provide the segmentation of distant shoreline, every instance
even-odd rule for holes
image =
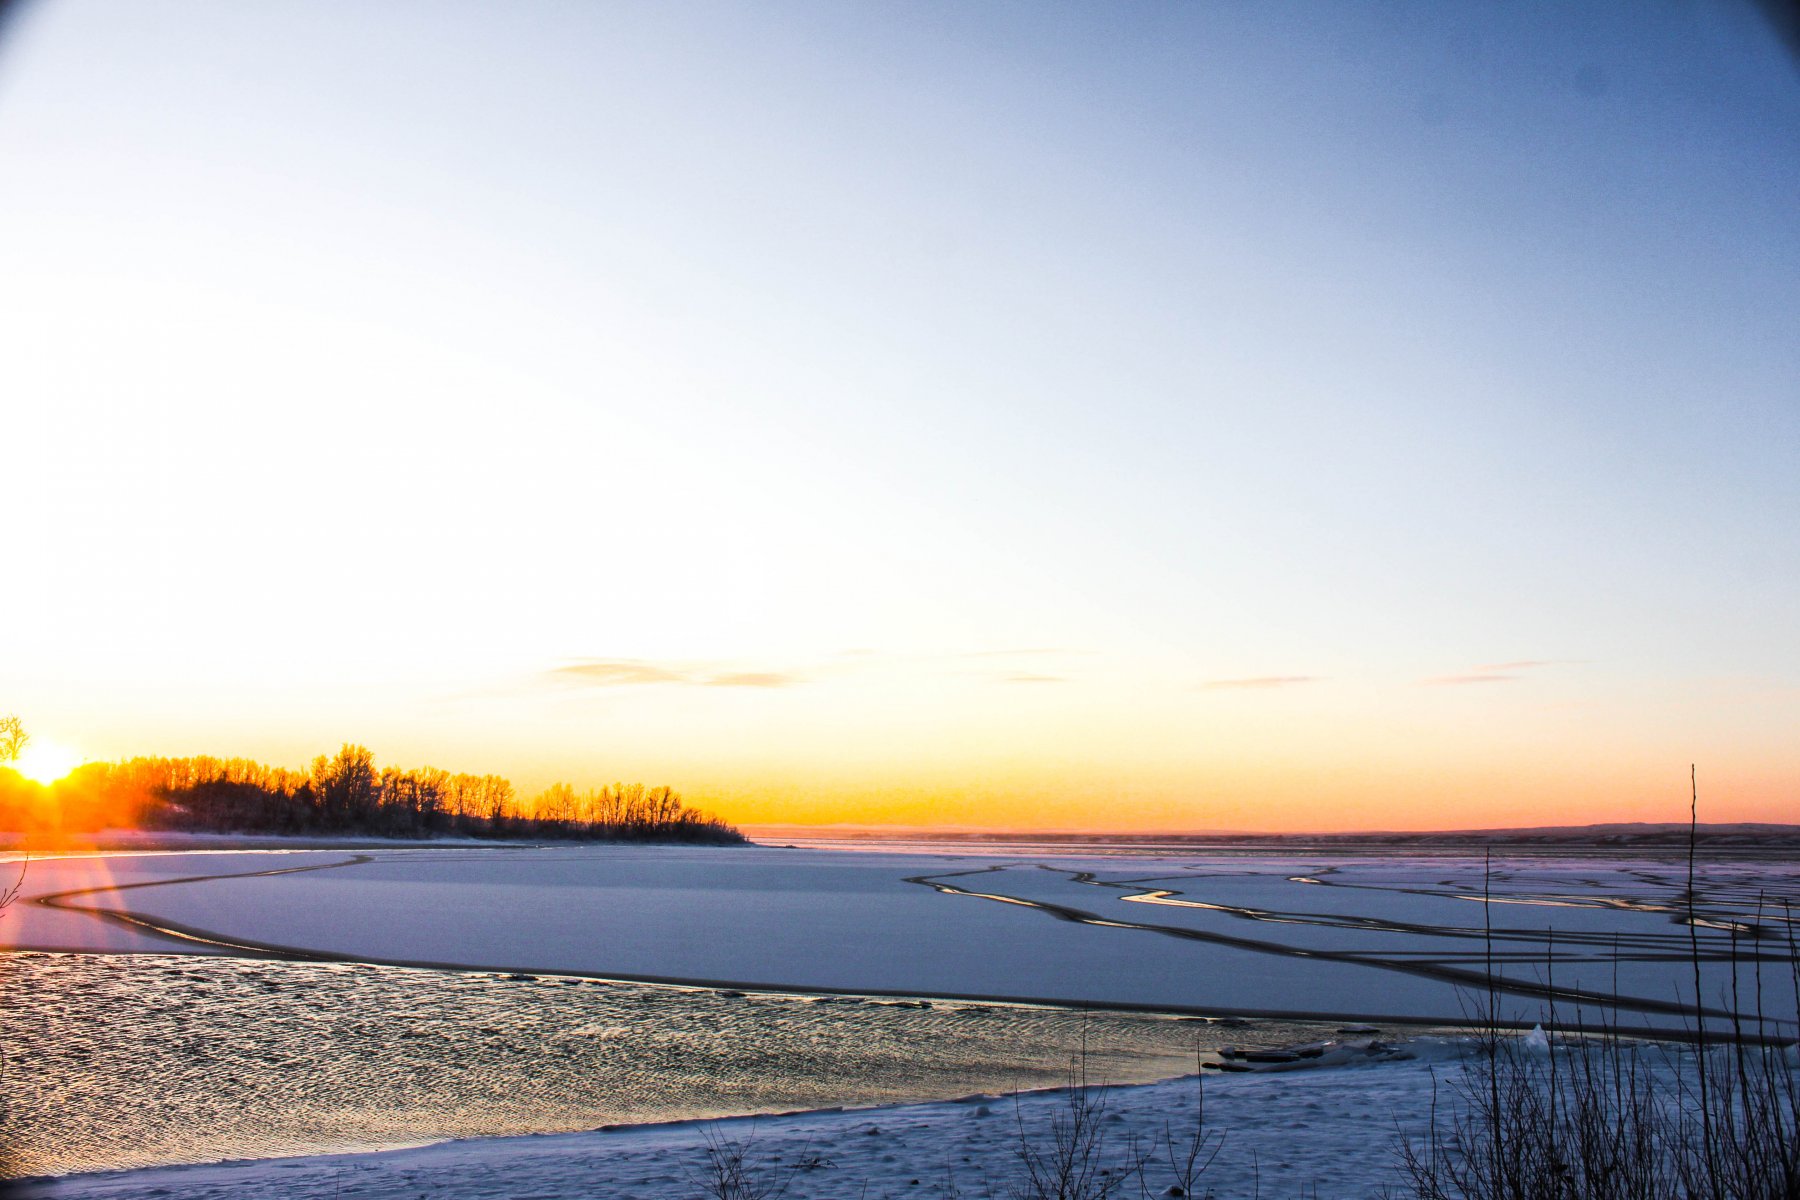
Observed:
[[[1686,853],[1689,834],[1686,824],[1641,824],[1446,831],[1387,831],[1305,834],[1208,833],[1178,834],[1027,832],[779,825],[743,825],[748,844],[856,851],[925,850],[951,854],[1084,853],[1176,853],[1325,852],[1351,854],[1400,850],[1465,854],[1483,849],[1561,853]],[[714,845],[707,842],[672,842],[547,837],[497,839],[445,836],[415,838],[344,834],[275,835],[115,829],[47,837],[41,833],[0,832],[0,855],[204,851],[351,850],[425,848],[518,848],[566,845]],[[1695,844],[1699,853],[1756,855],[1800,849],[1800,825],[1701,824]]]
[[[119,830],[70,834],[49,838],[37,833],[0,832],[0,854],[63,854],[132,852],[298,850],[340,850],[430,848],[525,849],[548,846],[667,846],[732,848],[750,843],[698,841],[541,837],[498,839],[440,836],[436,837],[394,838],[353,834],[288,835]]]
[[[850,826],[743,825],[746,835],[759,842],[915,844],[1100,847],[1137,850],[1156,849],[1187,851],[1437,848],[1465,851],[1482,847],[1621,850],[1640,849],[1687,849],[1691,830],[1686,823],[1610,824],[1429,831],[1370,831],[1306,833],[1202,832],[1198,833],[941,830],[925,828]],[[1701,849],[1755,850],[1800,848],[1800,825],[1745,823],[1702,824],[1693,829],[1695,844]]]

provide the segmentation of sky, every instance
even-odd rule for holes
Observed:
[[[1685,818],[1693,762],[1708,819],[1800,821],[1800,67],[1750,3],[844,3],[35,2],[6,26],[0,69],[0,710],[86,758],[209,752],[297,765],[352,740],[391,763],[508,774],[523,787],[645,779],[741,821],[1128,830],[1437,828]]]

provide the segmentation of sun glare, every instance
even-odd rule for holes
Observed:
[[[18,773],[40,784],[49,785],[70,773],[82,760],[77,752],[59,744],[33,739],[22,751],[13,766]]]

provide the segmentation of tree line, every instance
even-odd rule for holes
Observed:
[[[455,773],[432,767],[408,769],[379,766],[367,747],[347,743],[333,756],[318,756],[305,771],[277,767],[242,758],[148,757],[85,765],[46,789],[0,767],[0,827],[16,830],[56,828],[66,832],[119,828],[171,831],[282,834],[358,834],[397,837],[566,838],[727,843],[745,841],[736,829],[711,814],[688,806],[671,788],[626,783],[582,791],[562,782],[531,796],[522,796],[504,776]]]

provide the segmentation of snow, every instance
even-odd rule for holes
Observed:
[[[65,901],[121,909],[204,940],[370,961],[796,990],[1006,999],[1369,1020],[1455,1021],[1462,1018],[1491,951],[1498,973],[1518,986],[1504,998],[1505,1016],[1527,1024],[1550,1016],[1531,990],[1548,985],[1638,997],[1650,1025],[1680,1026],[1673,1004],[1692,999],[1679,863],[1508,855],[1484,884],[1480,858],[1262,855],[1019,859],[782,849],[567,846],[105,856],[33,862],[28,895],[115,883],[127,888]],[[0,925],[0,935],[25,948],[168,950],[170,941],[138,928],[22,903]],[[1777,911],[1755,912],[1749,880],[1774,897],[1800,893],[1800,867],[1767,862],[1706,866],[1706,915],[1772,929],[1764,950],[1786,951]],[[1705,929],[1708,997],[1717,999],[1731,978],[1724,934]],[[1794,1004],[1784,971],[1766,973],[1766,1011],[1791,1023]],[[1739,963],[1739,986],[1754,987],[1753,963]],[[222,947],[189,940],[181,948],[214,953]]]
[[[627,1128],[576,1134],[467,1140],[394,1151],[72,1176],[22,1185],[18,1200],[140,1200],[167,1195],[192,1200],[274,1200],[279,1197],[344,1195],[366,1200],[413,1200],[421,1194],[465,1199],[602,1196],[610,1200],[693,1200],[705,1168],[707,1138],[738,1143],[765,1177],[787,1176],[791,1200],[821,1200],[1006,1196],[1016,1175],[1021,1123],[1030,1136],[1041,1137],[1051,1114],[1067,1110],[1066,1092],[1043,1092],[1012,1098],[979,1096],[949,1103]],[[1416,1134],[1445,1067],[1414,1060],[1275,1074],[1209,1075],[1204,1082],[1207,1127],[1224,1132],[1221,1154],[1204,1178],[1223,1200],[1253,1195],[1292,1196],[1308,1186],[1343,1200],[1376,1196],[1391,1177],[1398,1128]],[[1105,1138],[1116,1162],[1132,1137],[1143,1143],[1165,1137],[1165,1125],[1181,1141],[1192,1131],[1197,1083],[1191,1078],[1106,1091]],[[1151,1175],[1154,1195],[1168,1187],[1168,1169],[1159,1163]]]
[[[1639,1007],[1620,1016],[1677,1027],[1681,1018],[1655,1008],[1691,998],[1689,937],[1700,939],[1709,999],[1730,985],[1755,986],[1751,949],[1785,957],[1794,926],[1782,904],[1800,901],[1800,864],[1773,860],[1705,862],[1699,882],[1703,927],[1694,934],[1683,921],[1684,865],[1674,857],[1502,854],[1485,877],[1482,858],[1466,855],[1336,853],[998,856],[784,849],[568,845],[108,853],[31,861],[22,902],[0,919],[0,936],[23,948],[213,954],[255,949],[365,961],[815,992],[1035,1000],[1213,1013],[1330,1014],[1342,1021],[1457,1020],[1472,1010],[1468,985],[1489,963],[1516,985],[1503,998],[1504,1018],[1558,1025],[1532,987],[1620,989]],[[26,1184],[21,1195],[46,1197],[523,1196],[691,1197],[706,1153],[700,1125],[464,1141],[370,1154],[149,1169]],[[1221,1197],[1295,1194],[1305,1185],[1337,1197],[1376,1196],[1393,1162],[1395,1128],[1414,1128],[1454,1062],[1353,1061],[1337,1068],[1216,1077],[1207,1083],[1208,1116],[1229,1138],[1209,1181]],[[762,1118],[709,1125],[723,1138],[750,1139],[752,1158],[829,1162],[791,1178],[791,1197],[1005,1195],[1023,1120],[1029,1128],[1064,1100],[1038,1097]],[[1192,1081],[1115,1089],[1110,1130],[1147,1139],[1191,1111]],[[1785,968],[1768,972],[1767,1010],[1792,1037],[1794,1004]],[[108,920],[33,899],[106,911]]]

